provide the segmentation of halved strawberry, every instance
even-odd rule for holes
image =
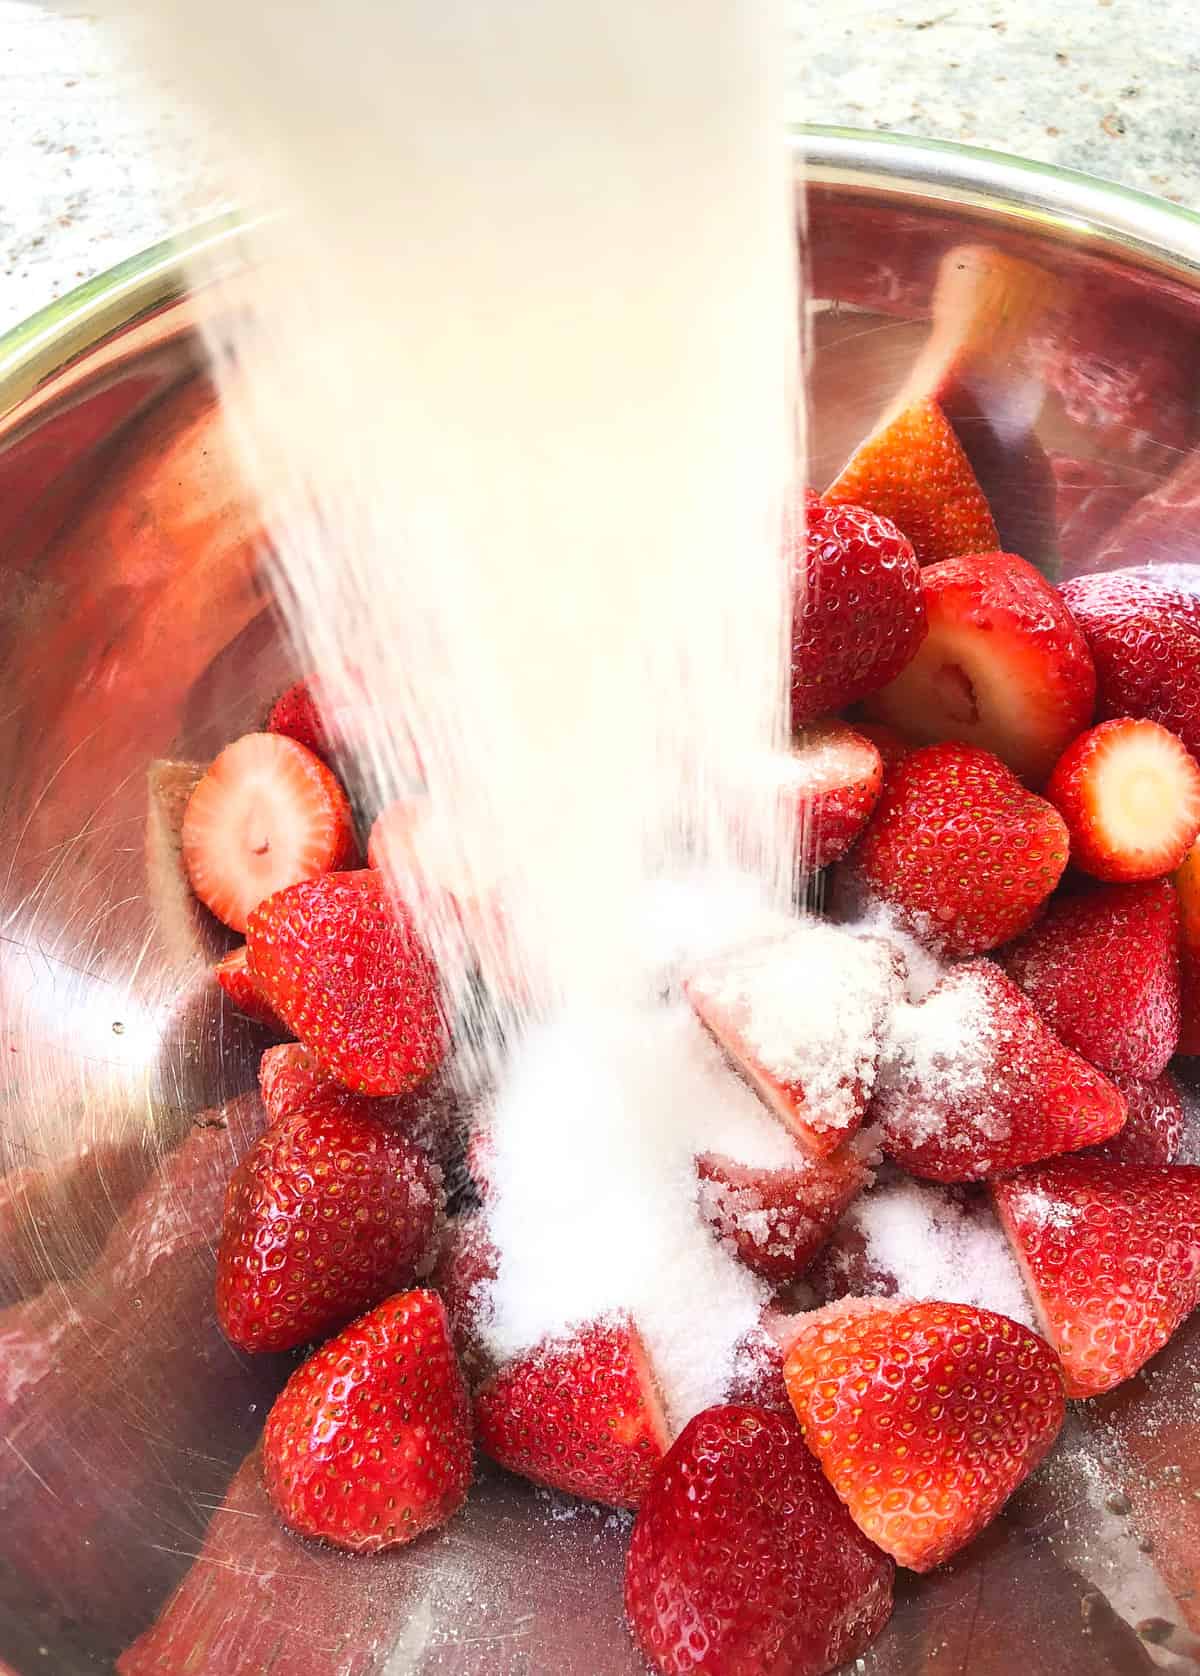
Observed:
[[[310,678],[297,682],[282,693],[271,708],[266,724],[266,731],[287,736],[299,742],[327,765],[332,761],[333,748],[320,707],[314,695],[315,681]]]
[[[878,799],[883,781],[883,761],[876,746],[846,724],[834,720],[811,724],[797,731],[789,752],[772,755],[766,769],[782,803],[796,811],[797,861],[804,871],[816,871],[841,858],[859,835]]]
[[[230,951],[213,969],[213,975],[238,1012],[254,1021],[280,1034],[287,1035],[287,1029],[258,989],[248,970],[245,945]]]
[[[991,961],[976,960],[954,966],[921,1004],[900,1006],[893,1016],[891,1054],[881,1075],[870,1115],[882,1124],[884,1149],[910,1174],[946,1182],[978,1180],[1027,1163],[1102,1142],[1118,1132],[1126,1122],[1126,1105],[1119,1091],[1092,1066],[1058,1040],[1017,986]]]
[[[1188,1056],[1200,1054],[1200,839],[1192,846],[1173,878],[1180,912],[1180,1025],[1177,1052]]]
[[[1161,877],[1179,867],[1200,832],[1200,764],[1173,734],[1152,720],[1123,718],[1106,721],[1080,735],[1058,761],[1046,789],[1046,797],[1060,810],[1070,834],[1072,863],[1083,871],[1107,882],[1137,882]]]
[[[1107,885],[1053,901],[1042,920],[1001,953],[1001,962],[1061,1040],[1103,1070],[1149,1080],[1163,1072],[1177,1045],[1180,1020],[1178,903],[1169,881],[1129,885]]]
[[[222,751],[196,786],[186,809],[181,836],[184,865],[194,892],[211,911],[233,929],[244,932],[251,912],[263,899],[288,886],[350,865],[357,852],[349,801],[332,773],[306,747],[278,733],[244,735]]]
[[[549,1487],[619,1506],[637,1506],[668,1444],[666,1422],[640,1335],[626,1319],[596,1321],[569,1337],[548,1342],[504,1365],[475,1395],[477,1435],[482,1448],[501,1466]]]
[[[795,727],[864,697],[895,677],[912,656],[926,633],[919,569],[909,541],[891,522],[857,506],[828,507],[809,493],[805,513],[805,543],[793,554],[792,720]]]
[[[748,1269],[779,1285],[796,1278],[807,1266],[852,1198],[871,1180],[871,1170],[851,1144],[819,1160],[798,1155],[794,1166],[776,1167],[747,1166],[715,1153],[702,1154],[696,1161],[700,1180],[699,1207],[718,1239],[731,1247]]]
[[[1111,1080],[1125,1099],[1128,1115],[1124,1127],[1100,1147],[1091,1150],[1088,1155],[1139,1164],[1165,1165],[1173,1162],[1180,1147],[1185,1127],[1185,1112],[1179,1088],[1170,1071],[1164,1071],[1159,1077],[1146,1081],[1113,1074]]]
[[[293,1374],[272,1408],[263,1436],[263,1470],[268,1494],[283,1522],[300,1533],[358,1553],[376,1553],[405,1544],[448,1519],[465,1501],[472,1474],[469,1402],[456,1364],[442,1302],[429,1291],[412,1291],[389,1299],[331,1340]]]
[[[1183,1165],[1153,1166],[1088,1157],[1057,1160],[992,1184],[996,1205],[1046,1334],[1061,1360],[1069,1396],[1086,1397],[1106,1391],[1135,1374],[1200,1302],[1200,1168]]]
[[[694,1011],[734,1065],[810,1156],[820,1159],[835,1151],[860,1125],[873,1089],[884,1024],[902,988],[902,976],[893,950],[879,938],[857,937],[839,928],[807,920],[780,934],[759,939],[692,970],[683,987]]]
[[[433,959],[402,904],[390,900],[378,873],[369,869],[358,872],[332,873],[279,892],[258,906],[247,927],[247,951],[250,974],[276,1011],[329,1072],[349,1088],[370,1095],[399,1094],[417,1085],[442,1063],[448,1042]]]
[[[364,1101],[318,1101],[272,1123],[229,1181],[217,1264],[216,1295],[218,1321],[230,1342],[247,1351],[286,1350],[328,1333],[414,1278],[429,1253],[442,1211],[440,1178],[415,1142],[362,1110]]]
[[[920,744],[956,739],[990,750],[1029,783],[1041,784],[1069,742],[1092,720],[1095,703],[1095,672],[1085,638],[1058,593],[1034,567],[1010,553],[986,552],[943,561],[922,570],[922,582],[929,633],[912,660],[896,679],[867,702],[870,713]]]
[[[821,1676],[862,1652],[888,1619],[892,1603],[893,1564],[861,1534],[829,1486],[793,1424],[784,1416],[741,1405],[707,1409],[688,1424],[656,1473],[642,1501],[626,1560],[625,1602],[630,1628],[644,1655],[662,1676],[785,1676]]]
[[[806,1441],[862,1531],[902,1565],[923,1573],[941,1564],[982,1530],[1045,1454],[1061,1426],[1065,1407],[1062,1377],[1052,1351],[1033,1331],[989,1310],[937,1302],[848,1299],[814,1312],[791,1346],[784,1369],[788,1389]]]
[[[910,931],[948,955],[986,953],[1029,925],[1058,882],[1067,864],[1069,844],[1065,826],[1055,808],[1023,787],[1010,770],[993,755],[974,746],[950,743],[917,749],[889,773],[881,798],[848,865],[846,889],[864,886],[867,894],[892,905]]]
[[[859,505],[892,520],[912,543],[919,563],[925,565],[967,553],[986,553],[998,547],[997,528],[964,451],[940,407],[932,400],[919,400],[891,418],[862,443],[821,498],[829,505]]]

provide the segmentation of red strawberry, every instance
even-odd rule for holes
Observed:
[[[872,1092],[884,1024],[901,988],[901,975],[892,949],[879,939],[856,937],[839,928],[808,920],[781,934],[762,938],[692,970],[683,987],[692,1008],[726,1055],[810,1156],[820,1159],[835,1151],[860,1125]]]
[[[1045,1454],[1061,1426],[1064,1413],[1063,1381],[1051,1350],[1035,1333],[1003,1316],[966,1305],[849,1299],[813,1313],[788,1352],[784,1377],[806,1441],[863,1532],[904,1566],[923,1573],[941,1564],[981,1531]]]
[[[272,1006],[324,1067],[350,1088],[368,1095],[400,1094],[420,1082],[442,1063],[447,1043],[436,971],[429,953],[402,904],[390,902],[378,873],[371,871],[333,873],[279,892],[258,907],[246,928],[249,971]]]
[[[733,1247],[739,1259],[755,1273],[780,1285],[797,1277],[806,1267],[850,1201],[871,1178],[871,1171],[850,1145],[820,1160],[798,1156],[794,1166],[768,1168],[742,1165],[727,1157],[709,1153],[696,1159],[700,1180],[699,1207],[719,1240]]]
[[[412,1279],[429,1250],[440,1213],[440,1182],[422,1152],[411,1140],[361,1110],[361,1102],[329,1103],[318,1101],[275,1122],[259,1140],[230,1180],[217,1262],[216,1299],[219,1324],[232,1343],[248,1351],[284,1350],[325,1335]]]
[[[307,1048],[296,1042],[289,1042],[267,1049],[260,1058],[258,1076],[260,1093],[270,1122],[274,1123],[317,1100],[347,1094],[346,1089],[322,1069]]]
[[[821,869],[841,858],[858,837],[878,799],[883,780],[883,761],[875,745],[842,722],[829,721],[811,724],[797,732],[790,751],[770,758],[769,772],[781,802],[797,811],[797,861],[806,872]]]
[[[1177,1047],[1180,1017],[1179,978],[1179,912],[1174,890],[1167,881],[1130,885],[1109,885],[1053,902],[1041,922],[1002,953],[1003,964],[1061,1040],[1102,1069],[1146,1080],[1159,1076]]]
[[[667,1676],[820,1676],[862,1652],[886,1622],[892,1607],[893,1563],[864,1538],[829,1486],[793,1424],[783,1416],[746,1406],[711,1408],[689,1422],[656,1473],[639,1509],[626,1562],[626,1611],[635,1640],[655,1670]]]
[[[949,955],[971,955],[991,949],[1027,927],[1060,879],[1069,857],[1066,827],[1053,807],[1021,786],[1010,770],[990,753],[971,745],[943,744],[916,750],[891,772],[873,816],[849,865],[852,879],[895,908],[907,927]]]
[[[900,1007],[893,1020],[893,1051],[875,1098],[871,1116],[883,1124],[885,1150],[910,1174],[946,1182],[975,1180],[1061,1153],[1101,1142],[1120,1131],[1126,1119],[1125,1101],[1116,1087],[1054,1036],[1021,991],[991,961],[977,960],[953,967],[920,1005]]]
[[[1183,1165],[1151,1166],[1088,1157],[1057,1160],[993,1184],[995,1202],[1045,1332],[1062,1364],[1069,1396],[1086,1397],[1106,1391],[1129,1378],[1161,1348],[1200,1301],[1200,1168]]]
[[[1179,1088],[1169,1071],[1164,1071],[1158,1078],[1148,1081],[1113,1075],[1112,1080],[1125,1099],[1128,1115],[1125,1126],[1101,1147],[1088,1151],[1090,1155],[1136,1164],[1165,1165],[1173,1162],[1181,1144],[1185,1125],[1185,1113]]]
[[[455,1218],[447,1229],[438,1263],[430,1284],[442,1295],[453,1340],[468,1382],[473,1386],[495,1370],[483,1340],[483,1329],[491,1307],[491,1289],[498,1272],[499,1255],[489,1233],[485,1217],[479,1211]]]
[[[739,1340],[735,1347],[732,1371],[725,1394],[726,1402],[786,1414],[790,1419],[793,1413],[783,1377],[785,1355],[802,1317],[780,1313],[769,1309],[764,1311],[759,1323]]]
[[[859,447],[821,499],[832,505],[855,504],[894,521],[911,541],[921,566],[968,553],[987,553],[999,546],[996,526],[963,449],[940,407],[933,401],[921,399],[890,419]]]
[[[1060,758],[1047,785],[1046,797],[1057,807],[1069,830],[1073,865],[1092,876],[1108,882],[1135,882],[1159,878],[1180,866],[1200,831],[1200,765],[1173,734],[1153,721],[1122,718],[1104,722],[1080,735]]]
[[[666,1422],[639,1334],[628,1322],[619,1319],[592,1323],[569,1338],[548,1342],[506,1364],[476,1393],[475,1410],[479,1443],[500,1466],[552,1488],[618,1506],[636,1506],[668,1445]]]
[[[263,899],[288,886],[350,865],[357,851],[350,808],[342,788],[327,768],[302,745],[277,733],[246,734],[222,751],[197,785],[189,801],[181,833],[182,854],[189,881],[197,896],[217,917],[237,931],[245,932],[249,915]]]
[[[1085,638],[1058,593],[1026,560],[1007,553],[990,552],[945,560],[921,572],[929,635],[901,675],[869,701],[869,712],[921,744],[955,739],[991,750],[1023,778],[1036,785],[1044,781],[1065,747],[1091,721],[1095,704],[1095,673]]]
[[[259,991],[248,971],[246,950],[243,944],[229,953],[213,969],[213,975],[238,1012],[258,1023],[280,1034],[287,1034],[286,1028]]]
[[[321,710],[313,696],[314,680],[300,680],[282,693],[271,708],[266,725],[267,731],[289,737],[301,744],[327,764],[331,762],[334,752]]]
[[[1073,579],[1063,585],[1062,594],[1088,640],[1097,672],[1100,719],[1125,716],[1153,719],[1177,735],[1193,754],[1200,754],[1200,597],[1190,568],[1176,567],[1120,569]]]
[[[1192,847],[1173,879],[1180,910],[1180,1028],[1177,1052],[1186,1055],[1200,1054],[1200,839]]]
[[[429,1291],[412,1291],[388,1299],[327,1343],[292,1375],[268,1416],[263,1441],[263,1469],[268,1494],[283,1521],[297,1532],[358,1553],[375,1553],[407,1543],[450,1518],[465,1501],[472,1474],[469,1402],[456,1364],[442,1301]]]
[[[909,541],[890,522],[856,506],[831,508],[809,495],[805,515],[805,546],[793,554],[794,588],[792,642],[792,720],[795,727],[859,699],[893,679],[913,655],[926,633],[919,570]]]

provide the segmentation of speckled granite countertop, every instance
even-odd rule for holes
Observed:
[[[1051,0],[840,0],[832,7],[788,0],[794,21],[789,73],[794,117],[971,142],[1075,167],[1200,208],[1200,150],[1194,93],[1200,71],[1196,0]],[[63,0],[53,14],[23,0],[0,0],[0,332],[84,279],[222,205],[220,174],[179,112],[146,103],[91,11]]]

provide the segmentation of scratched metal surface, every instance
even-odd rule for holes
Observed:
[[[570,1505],[488,1472],[465,1514],[408,1554],[355,1562],[290,1539],[264,1508],[253,1453],[264,1413],[290,1362],[238,1357],[216,1333],[209,1300],[223,1180],[263,1119],[251,1086],[262,1037],[224,1011],[203,972],[224,941],[181,885],[172,836],[186,769],[258,719],[289,671],[258,576],[254,512],[243,503],[198,367],[193,325],[206,299],[180,300],[178,266],[167,258],[0,354],[0,1151],[0,1659],[10,1670],[206,1676],[630,1676],[640,1667],[620,1627],[623,1518]],[[984,474],[1007,541],[1050,570],[1186,556],[1200,544],[1200,483],[1191,464],[1200,348],[1200,243],[1195,226],[1134,204],[1103,205],[1050,176],[1020,186],[997,164],[828,136],[812,140],[807,249],[814,282],[811,479],[820,486],[909,377],[928,338],[938,276],[965,249],[1002,270],[1012,257],[1050,277],[1036,336],[965,382],[957,422]],[[1180,1662],[1200,1534],[1194,1331],[1102,1416],[1080,1410],[1063,1453],[969,1552],[934,1578],[901,1583],[894,1624],[863,1662],[870,1675],[1118,1676]],[[1063,354],[1105,369],[1108,390],[1161,380],[1132,418],[1053,386]],[[1128,1618],[1156,1615],[1176,1625],[1172,1652],[1149,1652],[1109,1602]],[[1131,1498],[1129,1516],[1102,1507],[1117,1490]],[[1046,449],[1069,487],[1056,495]]]

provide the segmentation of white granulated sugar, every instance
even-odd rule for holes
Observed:
[[[980,975],[962,968],[954,972],[922,1002],[901,1004],[892,1014],[881,1079],[887,1090],[887,1128],[891,1134],[916,1147],[940,1135],[947,1145],[975,1149],[980,1138],[1003,1141],[1010,1127],[1001,1106],[985,1098],[997,1077],[1001,1044]]]
[[[599,1318],[627,1312],[641,1331],[673,1428],[724,1396],[738,1342],[756,1327],[768,1289],[714,1240],[698,1209],[697,1153],[719,1152],[746,1164],[793,1163],[798,1156],[788,1136],[726,1065],[687,1006],[678,1004],[619,1012],[567,1015],[531,1034],[519,1051],[495,1106],[493,1196],[486,1215],[500,1258],[487,1337],[491,1352],[502,1360]]]
[[[857,1198],[846,1213],[845,1225],[862,1236],[869,1266],[896,1279],[898,1293],[915,1299],[966,1304],[989,1309],[1028,1326],[1034,1326],[1033,1312],[1005,1235],[986,1204],[963,1201],[945,1189],[905,1178],[881,1185]]]
[[[798,1085],[804,1101],[804,1121],[815,1129],[847,1128],[860,1117],[874,1087],[880,1045],[890,1013],[902,995],[901,974],[888,945],[852,935],[843,928],[806,919],[779,936],[763,938],[708,966],[697,978],[698,992],[733,1019],[758,1068],[780,1083]]]
[[[665,996],[676,995],[687,972],[750,938],[771,935],[794,923],[769,906],[762,882],[753,875],[731,869],[720,873],[710,870],[655,880],[644,888],[638,914],[642,936],[639,950],[652,992]]]
[[[922,1001],[946,974],[947,968],[931,950],[902,925],[894,907],[874,897],[863,913],[845,928],[851,935],[878,939],[887,943],[895,950],[904,966],[906,999],[914,1003]]]
[[[1073,1227],[1080,1213],[1074,1206],[1052,1198],[1036,1188],[1031,1186],[1021,1188],[1011,1196],[1010,1203],[1013,1214],[1022,1222],[1031,1222],[1036,1228],[1066,1231]]]

